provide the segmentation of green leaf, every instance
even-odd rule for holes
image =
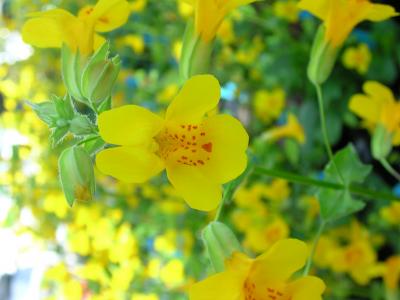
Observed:
[[[35,103],[27,102],[27,103],[34,111],[40,119],[44,122],[50,127],[54,127],[58,126],[56,125],[58,117],[58,112],[57,114],[56,108],[53,102],[49,101],[48,101],[36,104]]]
[[[69,130],[69,127],[67,126],[63,126],[65,127],[61,127],[53,128],[51,131],[50,138],[52,143],[52,147],[54,147],[56,146],[63,141]]]
[[[70,120],[74,117],[75,111],[75,110],[72,103],[71,96],[67,95],[63,98],[53,95],[50,99],[54,102],[55,108],[58,114],[58,117],[65,120]]]
[[[353,146],[350,144],[345,148],[336,153],[334,157],[334,161],[343,178],[344,183],[341,182],[336,171],[335,165],[331,162],[326,166],[324,173],[326,181],[345,185],[343,190],[337,190],[324,188],[320,188],[317,195],[320,204],[321,216],[326,221],[331,221],[354,213],[364,208],[365,204],[361,201],[353,198],[349,190],[350,183],[362,183],[371,171],[372,167],[368,165],[364,165],[360,160]]]
[[[70,131],[75,135],[81,136],[83,135],[87,135],[95,132],[95,127],[86,115],[77,114],[70,122]]]

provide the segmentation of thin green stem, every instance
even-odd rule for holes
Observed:
[[[291,182],[309,186],[314,186],[324,188],[339,190],[343,190],[348,189],[352,194],[364,197],[369,199],[376,200],[387,200],[391,201],[396,200],[400,200],[391,194],[379,192],[367,189],[359,186],[351,185],[347,187],[343,184],[320,180],[315,179],[279,170],[272,170],[261,167],[255,167],[253,172],[260,174],[277,178],[281,178],[287,180]]]
[[[312,265],[313,260],[318,244],[320,238],[323,232],[326,225],[326,222],[322,220],[321,219],[320,224],[318,230],[314,239],[314,240],[310,254],[307,260],[307,262],[303,272],[303,276],[307,276],[308,275]]]
[[[334,158],[332,150],[330,144],[326,126],[326,121],[324,107],[322,90],[320,85],[319,84],[315,84],[315,89],[316,89],[319,107],[319,111],[321,123],[321,127],[323,136],[324,143],[330,160],[334,167],[337,174],[340,179],[341,183],[344,183],[344,179],[334,160]]]
[[[227,200],[231,197],[232,193],[233,185],[233,181],[231,181],[225,188],[224,190],[222,199],[215,216],[214,221],[218,221],[220,219],[222,212],[224,206]]]
[[[382,165],[386,170],[389,173],[399,181],[400,181],[400,175],[390,164],[387,160],[383,158],[383,159],[380,160],[380,162]]]

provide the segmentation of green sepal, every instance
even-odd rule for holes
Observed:
[[[385,127],[381,124],[378,124],[374,131],[372,138],[371,143],[372,154],[375,159],[378,160],[386,159],[387,157],[390,153],[392,149],[392,142],[393,134],[387,131]]]
[[[81,147],[74,146],[64,150],[60,155],[58,165],[59,167],[60,181],[63,191],[68,203],[71,207],[76,200],[81,201],[87,201],[92,200],[95,190],[95,181],[93,165],[92,161],[88,153]]]
[[[70,126],[70,130],[74,135],[81,136],[90,134],[96,132],[95,126],[93,124],[87,116],[79,114],[76,114],[70,122],[69,124]]]
[[[328,163],[324,171],[324,180],[334,183],[343,184],[344,188],[341,190],[337,190],[325,188],[320,188],[317,195],[320,205],[321,218],[325,221],[332,221],[352,214],[364,208],[365,203],[359,200],[353,198],[349,190],[350,183],[362,183],[372,170],[372,166],[363,164],[360,160],[353,146],[350,144],[345,148],[336,153],[332,162]],[[335,163],[343,178],[344,182],[342,183],[339,178],[334,164]]]
[[[27,103],[33,110],[40,119],[47,124],[50,128],[55,127],[57,126],[58,114],[58,113],[54,104],[55,103],[51,101],[47,101],[40,103],[34,103],[27,101]]]
[[[69,131],[69,126],[64,126],[62,127],[56,127],[51,129],[50,138],[52,147],[54,148],[55,147],[62,142],[68,133]]]
[[[209,73],[210,64],[213,46],[213,42],[208,43],[203,41],[200,36],[196,33],[194,23],[193,21],[189,21],[186,28],[183,40],[182,50],[181,55],[179,69],[181,78],[183,81],[188,79],[194,75],[199,74],[204,74]]]
[[[225,265],[225,261],[231,257],[234,252],[242,250],[240,244],[237,239],[235,235],[228,226],[220,222],[215,221],[208,224],[203,231],[202,236],[203,241],[212,266],[215,272],[220,272],[224,271]]]
[[[313,83],[319,85],[323,84],[329,77],[335,65],[340,48],[331,46],[333,45],[327,41],[325,37],[325,25],[321,24],[316,34],[313,44],[311,52],[310,59],[307,72],[309,80]]]
[[[79,51],[73,52],[67,45],[63,44],[61,51],[61,57],[62,77],[69,94],[77,101],[89,105],[88,101],[83,97],[81,90],[81,76],[83,67],[85,64],[86,58],[80,56]]]

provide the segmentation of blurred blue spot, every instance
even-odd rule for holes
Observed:
[[[287,116],[288,116],[286,112],[283,112],[279,117],[277,121],[276,120],[276,124],[279,126],[282,126],[286,124],[287,122]]]
[[[393,188],[393,193],[396,197],[400,198],[400,183],[396,184]]]
[[[138,87],[138,83],[136,79],[132,76],[128,76],[125,81],[125,85],[126,84],[128,88],[132,89],[136,89]]]
[[[358,42],[367,44],[369,47],[370,48],[374,48],[376,43],[369,33],[369,32],[366,31],[361,29],[356,29],[352,32],[352,36],[354,36]]]
[[[146,239],[145,245],[146,249],[150,252],[154,252],[154,240],[153,238],[150,238]]]
[[[235,97],[235,95],[237,88],[236,84],[233,82],[227,82],[221,89],[221,97],[226,100],[228,101],[232,101]]]
[[[317,173],[316,176],[317,179],[322,181],[323,179],[324,181],[325,175],[323,171],[321,171]]]
[[[307,11],[303,10],[299,13],[299,18],[301,21],[315,18],[312,14]]]
[[[143,37],[144,43],[147,45],[151,44],[154,40],[153,36],[149,35],[151,34],[145,33],[144,32]]]

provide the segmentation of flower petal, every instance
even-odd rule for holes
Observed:
[[[162,119],[155,114],[148,110],[139,106],[133,105],[126,105],[101,113],[98,118],[99,133],[105,141],[112,144],[121,145],[144,145],[150,143],[151,139],[160,131],[164,123]]]
[[[219,273],[208,278],[191,286],[189,290],[189,299],[192,300],[239,300],[244,299],[243,291],[243,287],[245,278],[239,274],[233,272],[229,272],[225,272]]]
[[[287,290],[290,293],[293,300],[305,300],[303,299],[312,300],[322,300],[322,295],[325,289],[325,284],[320,278],[312,276],[305,276],[289,284]]]
[[[317,17],[322,20],[326,20],[328,16],[329,12],[330,0],[321,0],[317,1],[313,0],[302,0],[298,3],[298,7],[303,10],[305,10],[309,12]]]
[[[265,253],[256,258],[251,276],[253,280],[252,281],[261,285],[267,283],[272,285],[280,283],[287,280],[291,275],[302,267],[303,267],[307,259],[308,251],[307,245],[302,241],[295,239],[284,239],[277,242]]]
[[[95,30],[99,32],[107,32],[115,29],[121,26],[127,22],[130,12],[130,8],[129,3],[125,0],[99,0],[95,6],[91,16],[96,19]]]
[[[381,109],[381,105],[369,97],[361,94],[358,94],[353,96],[350,100],[349,105],[349,109],[363,119],[373,123],[375,124],[379,121]]]
[[[379,102],[382,104],[385,104],[394,103],[395,101],[392,91],[387,87],[380,83],[375,81],[368,81],[363,85],[363,89],[367,95],[369,95],[374,98]]]
[[[216,182],[225,183],[239,176],[245,169],[247,165],[247,159],[246,150],[248,146],[249,137],[246,131],[240,122],[240,121],[229,115],[215,115],[206,119],[203,124],[203,128],[212,142],[212,153],[209,161],[207,161],[205,165],[201,167],[203,174]]]
[[[96,156],[96,164],[98,168],[102,173],[113,176],[119,180],[124,182],[141,183],[146,181],[163,170],[164,165],[161,159],[155,154],[145,150],[144,148],[136,147],[128,147],[124,146],[122,147],[118,147],[106,149],[100,152]]]
[[[222,193],[221,192],[221,186],[217,183],[211,181],[207,176],[203,175],[199,168],[176,163],[167,164],[167,175],[169,180],[177,191],[184,199],[191,208],[204,211],[209,211],[213,210],[217,207],[221,200]]]
[[[213,75],[197,75],[187,80],[182,89],[169,106],[166,113],[166,119],[169,120],[174,121],[180,124],[195,123],[200,123],[201,120],[206,113],[217,107],[220,97],[220,86],[218,81]]]
[[[25,42],[34,46],[42,48],[53,48],[51,47],[60,48],[64,42],[72,49],[76,49],[78,45],[75,37],[78,36],[82,28],[79,20],[67,11],[60,9],[53,9],[48,11],[31,14],[31,18],[24,23],[22,30],[22,37]],[[44,31],[47,34],[43,34]]]
[[[371,21],[378,22],[383,21],[392,17],[398,16],[399,14],[393,7],[389,5],[379,4],[371,4],[371,7],[366,17],[368,21],[369,20]]]

